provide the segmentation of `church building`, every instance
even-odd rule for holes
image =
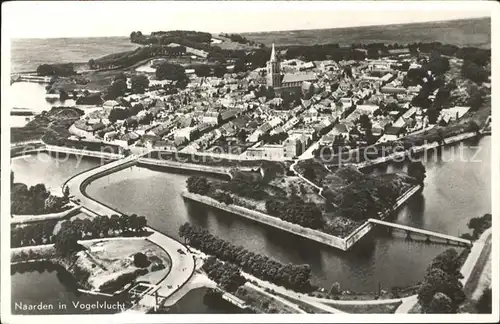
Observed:
[[[280,61],[276,53],[274,44],[273,43],[270,60],[267,63],[267,73],[266,80],[267,86],[272,87],[275,91],[279,92],[282,90],[290,89],[291,90],[295,89],[299,89],[305,81],[309,82],[313,82],[317,80],[316,74],[310,72],[306,73],[291,73],[281,74],[281,68]]]

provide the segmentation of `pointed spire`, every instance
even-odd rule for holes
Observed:
[[[272,49],[271,54],[270,61],[276,61],[276,56],[274,42],[272,45]]]

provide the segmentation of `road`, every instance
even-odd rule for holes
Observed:
[[[156,303],[155,294],[157,291],[158,296],[164,298],[167,302],[169,297],[186,284],[192,276],[195,270],[195,259],[186,246],[175,240],[147,226],[145,230],[153,232],[147,239],[165,250],[169,255],[171,259],[171,269],[167,277],[161,281],[139,301],[139,306],[154,307]],[[124,165],[134,164],[138,156],[131,155],[129,157],[106,164],[79,174],[67,181],[66,186],[68,186],[71,194],[78,202],[82,206],[97,214],[109,216],[114,214],[118,214],[118,212],[87,196],[82,190],[82,185],[88,178]]]

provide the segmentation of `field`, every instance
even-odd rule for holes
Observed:
[[[490,18],[458,20],[440,22],[433,22],[379,26],[370,26],[343,28],[309,30],[248,33],[241,34],[248,39],[269,46],[274,42],[278,46],[323,44],[328,43],[337,43],[341,45],[350,45],[354,43],[374,43],[378,42],[389,43],[397,43],[401,44],[419,42],[438,42],[460,46],[470,46],[486,48],[491,48],[491,22]]]
[[[139,45],[131,43],[128,37],[91,37],[89,38],[62,38],[40,39],[13,39],[11,42],[11,72],[35,71],[39,64],[43,64],[77,62],[88,62],[90,58],[95,58],[114,53],[135,49]]]

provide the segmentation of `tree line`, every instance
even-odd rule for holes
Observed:
[[[459,279],[463,278],[460,272],[462,262],[460,257],[455,249],[448,249],[433,259],[427,270],[426,274],[418,292],[418,300],[422,308],[422,313],[436,313],[440,314],[447,313],[457,313],[459,307],[465,300],[465,295],[463,291],[463,286]]]
[[[237,290],[237,288],[245,284],[246,280],[241,274],[239,267],[231,263],[225,262],[227,263],[222,262],[215,257],[211,256],[206,260],[204,262],[202,268],[207,274],[209,278],[213,280],[224,290],[228,292],[233,292]]]
[[[308,264],[300,265],[289,264],[285,265],[273,259],[247,250],[241,246],[236,246],[222,239],[212,235],[205,229],[192,225],[188,222],[180,226],[179,230],[179,234],[189,245],[206,253],[214,256],[223,261],[229,262],[241,267],[243,271],[251,274],[260,279],[272,282],[286,288],[301,292],[308,292],[312,290],[310,280],[311,270]]]
[[[11,233],[11,241],[12,247],[19,247],[35,245],[55,243],[59,251],[65,252],[74,250],[78,246],[76,242],[82,239],[92,239],[104,237],[110,237],[122,235],[142,235],[147,224],[147,219],[143,216],[127,215],[98,216],[91,219],[87,218],[83,219],[66,220],[61,223],[59,231],[54,236],[54,230],[58,222],[53,220],[49,220],[12,228]]]
[[[72,63],[67,63],[65,64],[42,64],[37,67],[36,72],[38,75],[43,76],[70,76],[76,74]]]

